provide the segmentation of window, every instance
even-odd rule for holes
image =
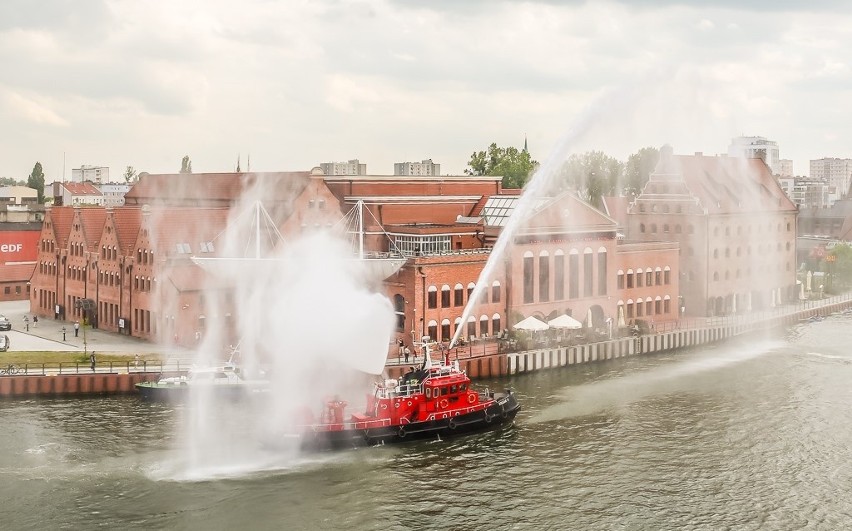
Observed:
[[[664,284],[666,285],[670,285],[671,283],[671,271],[669,266],[666,266],[666,267],[663,272],[664,278]]]
[[[649,297],[646,301],[646,315],[651,316],[649,315],[653,315],[653,302]]]
[[[441,299],[441,308],[450,308],[450,293],[451,291],[449,285],[442,286]]]
[[[441,336],[440,341],[448,341],[452,339],[450,328],[450,323],[449,319],[443,319],[441,323]]]
[[[564,271],[565,266],[564,255],[561,250],[557,250],[554,259],[554,300],[562,300],[565,298],[564,289],[565,276]]]
[[[607,295],[607,253],[605,248],[600,248],[598,251],[598,295]]]
[[[646,227],[644,223],[640,223],[639,228],[639,229],[641,233],[645,233],[646,231]]]
[[[489,334],[489,324],[490,318],[486,315],[482,315],[479,320],[480,324],[480,335],[483,337]],[[496,329],[492,332],[496,333]]]
[[[634,286],[634,273],[632,269],[631,269],[627,271],[627,277],[626,275],[627,283],[627,288],[631,290]]]
[[[624,289],[624,274],[622,270],[617,271],[617,289],[621,290]]]
[[[584,284],[584,296],[589,297],[593,296],[593,255],[591,249],[587,248],[584,252],[584,265],[583,270]]]
[[[499,314],[496,313],[492,315],[492,332],[495,334],[499,333],[501,329],[501,319]]]
[[[655,271],[655,285],[658,285],[656,286],[662,285],[662,271],[658,266]]]
[[[467,287],[467,291],[468,299],[469,301],[475,288],[475,284],[472,282],[470,282]]]
[[[500,285],[499,281],[494,281],[492,284],[492,303],[496,303],[501,301]]]
[[[643,299],[642,300],[641,298],[637,300],[636,305],[636,316],[638,317],[642,317],[644,312],[644,308]]]
[[[433,309],[437,308],[437,289],[435,286],[431,286],[428,288],[427,301],[427,306],[429,309]]]
[[[454,306],[464,306],[464,287],[459,283],[454,286]]]
[[[671,300],[669,296],[666,296],[666,297],[663,302],[664,306],[663,310],[665,314],[670,314],[671,312]]]
[[[638,269],[636,275],[636,287],[642,287],[643,285],[644,274],[642,269]]]
[[[549,269],[550,262],[548,253],[546,251],[542,251],[539,257],[539,272],[538,276],[539,286],[539,301],[546,302],[550,300],[550,286],[549,282],[550,278],[550,267]]]
[[[533,254],[530,252],[525,252],[523,260],[523,303],[533,303],[533,290],[534,286],[533,267],[534,269]]]
[[[632,300],[628,300],[627,304],[626,305],[627,309],[626,312],[627,318],[633,318],[634,316],[634,305]]]
[[[434,320],[429,320],[427,327],[427,335],[433,340],[437,340],[437,322]]]
[[[660,314],[662,313],[662,301],[660,297],[658,296],[654,302],[655,302],[655,313],[659,315]]]
[[[405,301],[403,296],[399,294],[395,294],[393,299],[394,309],[395,314],[396,318],[396,328],[398,332],[405,332]]]
[[[576,299],[579,295],[579,257],[576,250],[572,250],[569,256],[569,299]]]
[[[467,332],[468,336],[472,336],[475,337],[476,335],[476,319],[472,316],[470,316],[467,325],[468,325]]]
[[[647,287],[653,286],[653,271],[649,268],[646,273],[646,283],[645,283]]]

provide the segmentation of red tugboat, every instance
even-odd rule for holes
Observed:
[[[409,371],[398,380],[389,379],[375,385],[373,393],[367,396],[366,411],[352,414],[347,421],[344,412],[346,402],[336,399],[328,401],[319,422],[305,426],[300,435],[302,449],[318,450],[401,442],[419,439],[451,436],[494,429],[511,423],[521,408],[514,393],[508,389],[503,393],[477,392],[470,388],[470,378],[459,369],[458,362],[449,363],[448,355],[437,364],[432,362],[428,343],[424,344],[425,362],[420,368]]]

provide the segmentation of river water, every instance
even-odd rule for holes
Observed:
[[[187,418],[187,407],[142,403],[134,397],[0,401],[0,525],[4,529],[438,529],[852,529],[852,385],[851,314],[799,325],[766,337],[753,336],[695,349],[553,370],[506,380],[485,382],[492,386],[513,385],[524,407],[512,429],[447,441],[433,441],[269,461],[268,466],[230,467],[224,454],[221,467],[179,472],[185,451],[181,427]]]

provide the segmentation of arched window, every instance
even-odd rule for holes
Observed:
[[[437,321],[433,320],[430,320],[427,325],[427,334],[431,340],[437,340]]]
[[[575,249],[571,249],[569,253],[568,278],[569,299],[575,299],[579,297],[579,252]]]
[[[451,288],[447,285],[443,285],[441,291],[441,308],[449,308],[451,304],[450,303]]]
[[[449,319],[443,319],[441,323],[441,334],[440,341],[450,341],[452,338],[452,334],[450,328],[450,323]]]
[[[634,317],[634,303],[632,299],[628,299],[627,303],[626,304],[626,316],[629,320],[630,319]]]
[[[494,281],[492,284],[492,302],[495,303],[500,302],[501,298],[501,292],[500,288],[501,286],[499,281]]]
[[[636,300],[636,317],[642,317],[644,312],[644,307],[643,300],[644,299],[640,298]]]
[[[601,296],[607,294],[608,287],[607,282],[608,273],[607,268],[608,268],[607,259],[607,251],[605,247],[599,247],[597,257],[598,292],[597,295]]]
[[[563,300],[565,297],[564,289],[565,279],[565,266],[564,253],[560,248],[554,252],[554,300]]]
[[[490,318],[486,315],[482,315],[479,320],[479,326],[480,334],[483,338],[489,334],[489,324]],[[496,334],[496,330],[492,332]]]
[[[437,287],[433,285],[428,287],[427,294],[427,309],[433,309],[437,308]]]
[[[454,306],[464,306],[464,288],[461,283],[457,283],[454,287]]]
[[[657,267],[654,272],[655,276],[655,285],[660,286],[658,285],[662,285],[663,282],[662,277],[662,269],[659,267]]]
[[[640,233],[645,233],[646,231],[646,227],[644,223],[640,223],[639,228]]]
[[[404,297],[400,294],[395,294],[393,298],[394,311],[396,318],[396,328],[398,332],[405,332],[405,302]]]
[[[538,285],[539,287],[538,294],[540,302],[548,302],[550,299],[550,259],[549,254],[545,249],[539,253]]]
[[[458,330],[462,323],[462,319],[461,317],[457,317],[454,321],[454,330],[453,332],[454,334],[458,332]]]
[[[671,313],[671,299],[669,295],[666,295],[663,300],[663,311],[666,315]]]
[[[467,331],[467,335],[471,337],[475,337],[476,335],[476,320],[474,316],[470,316],[468,319],[467,326],[468,324]]]
[[[592,249],[588,247],[584,249],[583,281],[584,288],[583,293],[584,298],[593,296],[593,253]]]
[[[500,314],[496,313],[492,315],[491,322],[492,326],[492,330],[495,335],[501,331],[501,319]]]
[[[626,275],[627,289],[631,289],[634,288],[634,272],[632,269],[628,269]]]
[[[636,287],[643,287],[644,283],[644,271],[642,268],[638,268],[636,272],[636,281],[635,283]]]
[[[666,266],[663,271],[663,275],[664,279],[663,281],[665,285],[670,285],[671,283],[671,270],[669,266]]]
[[[662,312],[662,298],[659,296],[657,296],[654,302],[655,306],[654,310],[655,314],[660,315]]]
[[[617,289],[621,290],[624,289],[625,285],[624,280],[624,271],[622,270],[618,270],[617,275]]]
[[[476,286],[475,282],[470,282],[467,286],[467,291],[468,299],[469,301]]]

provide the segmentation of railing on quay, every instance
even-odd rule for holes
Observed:
[[[187,372],[193,365],[192,360],[180,359],[173,359],[150,361],[146,360],[119,362],[114,361],[90,363],[78,362],[68,362],[13,364],[0,365],[0,376],[26,375],[38,376],[80,374],[100,374],[123,373],[127,374],[146,373],[173,373],[182,374]]]

